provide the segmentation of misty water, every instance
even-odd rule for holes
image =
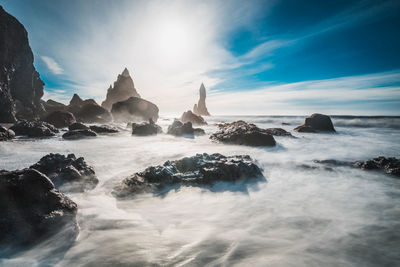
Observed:
[[[304,117],[267,116],[233,117],[208,117],[209,126],[204,127],[207,135],[192,139],[175,137],[164,134],[150,137],[132,137],[129,130],[113,135],[105,135],[90,139],[71,141],[64,140],[59,136],[47,139],[31,139],[21,138],[13,141],[0,143],[0,169],[14,170],[28,167],[50,152],[82,156],[95,170],[100,182],[94,190],[83,193],[67,194],[79,207],[78,219],[81,233],[73,245],[56,253],[53,249],[62,246],[62,239],[56,236],[29,250],[0,261],[1,266],[39,266],[46,265],[69,266],[322,266],[394,266],[400,264],[400,180],[379,172],[369,171],[346,167],[334,167],[331,171],[315,164],[313,160],[333,159],[346,161],[363,160],[381,155],[400,157],[400,118],[378,118],[332,117],[338,134],[300,134],[291,130],[304,122]],[[267,182],[238,188],[228,184],[222,184],[211,190],[205,188],[185,187],[170,191],[164,195],[140,194],[130,200],[116,200],[111,194],[112,187],[126,177],[149,166],[204,152],[228,155],[249,154],[263,169]],[[217,129],[215,123],[235,121],[239,119],[254,123],[261,128],[282,127],[300,138],[275,137],[278,144],[275,148],[255,148],[242,146],[218,144],[211,141],[208,135]],[[173,118],[161,118],[158,122],[165,131]],[[318,168],[306,168],[302,165],[316,166]]]

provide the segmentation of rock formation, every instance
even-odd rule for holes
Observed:
[[[176,136],[185,136],[204,135],[205,133],[205,131],[203,129],[199,128],[193,128],[192,123],[190,122],[182,123],[182,122],[178,120],[174,120],[174,122],[168,128],[168,132],[166,133]]]
[[[207,125],[207,123],[202,116],[194,114],[192,111],[188,110],[188,111],[183,113],[180,120],[184,123],[189,122],[190,122],[194,125]]]
[[[46,117],[44,120],[44,121],[53,125],[57,128],[63,128],[67,127],[72,124],[76,122],[75,116],[71,113],[67,111],[55,111],[46,116]]]
[[[273,136],[267,131],[263,129],[258,128],[256,125],[247,123],[243,121],[236,121],[236,122],[221,124],[219,126],[219,131],[218,131],[210,136],[210,139],[224,143],[233,144],[253,146],[275,146],[276,142]]]
[[[15,18],[9,14],[0,5],[0,122],[14,122],[18,119],[26,119],[30,120],[38,117],[44,111],[42,106],[40,100],[43,95],[43,82],[34,67],[33,63],[34,59],[33,54],[29,45],[28,36],[27,32],[22,24]]]
[[[77,94],[74,94],[67,108],[69,111],[73,113],[77,121],[81,122],[90,123],[103,123],[111,121],[112,119],[110,112],[104,108],[97,104],[95,100],[91,99],[82,100]]]
[[[333,124],[329,116],[321,114],[317,113],[313,114],[309,117],[305,119],[305,124],[304,124],[293,129],[299,132],[303,132],[314,133],[319,131],[326,132],[336,132],[334,128]]]
[[[106,109],[110,111],[111,111],[113,104],[119,102],[124,101],[130,98],[131,97],[135,97],[140,98],[140,96],[137,92],[134,86],[133,80],[132,79],[126,67],[123,72],[120,74],[115,82],[113,88],[110,84],[110,86],[107,91],[107,93],[106,100],[102,102],[101,106]]]
[[[95,137],[98,135],[93,131],[89,129],[77,129],[79,130],[75,130],[69,131],[67,132],[62,135],[62,138],[69,140],[82,139],[82,138]]]
[[[57,128],[56,128],[52,125],[48,123],[40,121],[33,121],[31,122],[24,120],[15,123],[10,129],[14,131],[15,135],[19,136],[38,137],[47,137],[54,136],[59,132]]]
[[[41,102],[43,106],[44,107],[46,112],[43,116],[44,117],[51,113],[55,111],[65,111],[67,110],[67,106],[62,103],[50,99],[46,101],[41,100]]]
[[[0,141],[6,141],[11,139],[15,137],[15,135],[14,131],[6,128],[0,125]]]
[[[155,135],[159,133],[162,133],[162,129],[159,125],[155,124],[152,120],[149,120],[149,122],[137,123],[132,123],[132,135],[138,135],[142,136],[149,135]]]
[[[91,125],[90,127],[90,131],[91,130],[98,134],[102,134],[107,133],[105,134],[112,133],[117,133],[120,131],[116,128],[111,126],[105,125]]]
[[[195,104],[193,108],[193,113],[198,114],[196,115],[210,116],[210,115],[207,109],[205,101],[206,97],[206,90],[203,83],[202,83],[199,90],[200,94],[200,97],[197,105]]]
[[[208,154],[204,153],[191,157],[186,157],[180,160],[166,161],[163,165],[147,167],[143,172],[136,173],[125,179],[118,185],[114,189],[112,193],[115,197],[122,198],[132,196],[137,193],[146,192],[156,192],[172,186],[212,186],[218,182],[247,182],[251,180],[262,181],[266,181],[261,170],[248,155],[226,156],[219,154]]]
[[[111,112],[113,117],[115,121],[127,122],[138,121],[136,122],[144,121],[148,122],[150,118],[155,122],[157,122],[159,109],[156,105],[148,101],[141,98],[136,97],[132,97],[127,100],[115,103],[112,106]]]

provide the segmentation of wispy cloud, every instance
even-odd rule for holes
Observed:
[[[61,74],[63,73],[63,69],[60,66],[53,58],[46,56],[41,56],[41,58],[45,64],[48,69],[54,74]]]

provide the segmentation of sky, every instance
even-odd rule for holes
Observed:
[[[207,106],[211,114],[242,115],[305,115],[317,112],[342,115],[400,115],[400,1],[340,0],[313,1],[277,0],[262,1],[256,0],[193,1],[189,0],[154,1],[92,0],[81,1],[73,0],[0,0],[0,4],[27,28],[30,43],[35,59],[34,64],[45,84],[45,98],[67,103],[75,92],[83,98],[93,98],[100,103],[105,99],[106,91],[126,66],[129,70],[137,90],[142,97],[158,105],[162,114],[179,114],[192,108],[198,99],[199,87],[203,81],[207,91]]]

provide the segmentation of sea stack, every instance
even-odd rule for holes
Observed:
[[[13,122],[19,119],[26,119],[30,120],[38,118],[40,113],[44,111],[42,106],[40,100],[43,95],[43,88],[44,84],[35,68],[33,64],[34,59],[32,51],[29,45],[28,34],[23,25],[15,18],[9,14],[0,5],[0,99],[0,122]]]
[[[107,91],[107,93],[106,100],[102,102],[101,106],[109,111],[111,111],[112,106],[114,103],[123,101],[128,99],[131,97],[135,97],[140,98],[140,96],[135,89],[133,81],[127,68],[125,68],[123,72],[120,74],[115,82],[113,88],[110,84],[110,86]]]
[[[200,94],[200,97],[197,105],[196,103],[193,108],[193,113],[197,114],[195,115],[210,116],[210,114],[207,109],[205,101],[206,97],[206,90],[204,84],[202,83],[199,90]]]

